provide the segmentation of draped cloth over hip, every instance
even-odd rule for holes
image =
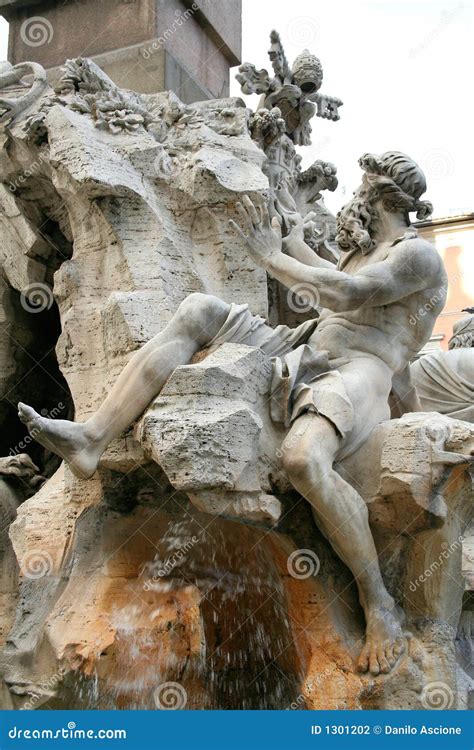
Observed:
[[[324,416],[332,422],[343,438],[352,430],[354,422],[354,413],[352,404],[347,394],[343,380],[339,372],[330,366],[328,351],[318,351],[307,343],[317,325],[317,320],[307,321],[293,329],[283,325],[272,328],[261,317],[252,315],[247,305],[231,304],[229,315],[219,331],[209,344],[209,349],[213,349],[225,342],[241,343],[259,348],[271,357],[273,370],[272,374],[270,400],[270,411],[272,419],[288,427],[297,417],[306,412],[311,411]]]

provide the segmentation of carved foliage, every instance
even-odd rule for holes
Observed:
[[[72,60],[68,60],[63,68],[62,76],[56,92],[61,95],[73,98],[68,103],[70,108],[81,113],[90,115],[97,127],[114,133],[131,132],[148,128],[153,121],[154,117],[143,98],[139,94],[119,89],[91,60],[79,58]]]

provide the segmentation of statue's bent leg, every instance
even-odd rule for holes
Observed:
[[[74,473],[82,478],[90,477],[96,469],[101,455],[110,442],[121,434],[141,415],[153,398],[157,396],[169,376],[177,366],[189,363],[196,352],[205,347],[216,335],[228,316],[230,305],[211,295],[195,293],[188,296],[181,304],[165,328],[132,356],[98,411],[84,423],[48,419],[41,416],[32,408],[19,403],[19,417],[26,423],[31,434],[36,440],[66,460]]]
[[[374,674],[389,672],[404,649],[400,617],[393,600],[386,590],[380,571],[377,553],[369,525],[367,507],[360,495],[333,469],[334,457],[340,445],[340,437],[331,422],[324,417],[313,413],[306,413],[296,419],[282,447],[282,463],[291,483],[311,504],[316,522],[339,556],[350,569],[358,586],[360,601],[366,616],[366,642],[359,659],[358,666],[361,671],[370,671]]]

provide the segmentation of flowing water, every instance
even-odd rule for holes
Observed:
[[[265,530],[192,512],[179,520],[170,519],[166,533],[156,542],[158,550],[154,558],[143,565],[139,578],[128,582],[130,604],[110,612],[110,623],[115,631],[115,643],[98,659],[95,676],[85,680],[80,688],[83,707],[154,709],[190,708],[195,709],[285,709],[301,701],[299,687],[301,676],[281,578],[273,559]]]

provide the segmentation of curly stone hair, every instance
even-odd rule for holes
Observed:
[[[338,213],[336,240],[344,251],[356,246],[364,253],[370,252],[376,246],[369,231],[376,217],[375,202],[381,200],[384,208],[388,211],[406,213],[407,226],[410,224],[409,213],[414,211],[419,221],[427,218],[432,212],[433,208],[431,202],[419,200],[426,189],[426,179],[421,169],[413,160],[403,153],[392,151],[381,155],[365,154],[358,161],[364,173],[362,185],[355,194],[353,200]]]
[[[448,345],[449,349],[462,348],[470,348],[474,347],[474,314],[471,314],[466,317],[456,322],[453,328],[453,333]],[[467,311],[474,310],[474,308],[468,308]]]

